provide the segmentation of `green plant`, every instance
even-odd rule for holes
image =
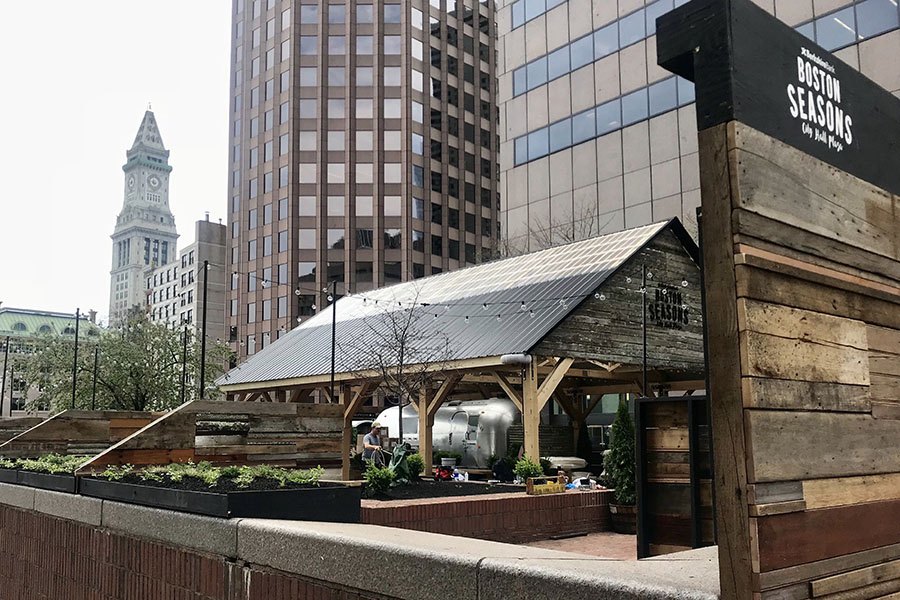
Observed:
[[[520,480],[525,481],[529,478],[538,477],[542,477],[544,473],[543,469],[539,463],[532,460],[528,456],[524,456],[516,462],[513,471]]]
[[[312,485],[316,485],[325,471],[320,467],[309,469],[288,469],[266,465],[217,467],[206,461],[195,464],[191,462],[149,466],[137,471],[132,465],[110,466],[97,476],[113,481],[120,481],[131,475],[138,477],[141,481],[154,482],[179,482],[186,478],[201,480],[209,487],[215,487],[221,479],[232,479],[238,487],[246,488],[259,479],[275,480],[281,488],[288,483]]]
[[[619,405],[617,414],[611,428],[611,434],[610,449],[604,460],[604,467],[614,487],[614,495],[617,504],[632,505],[636,504],[635,475],[635,430],[626,402],[622,401]]]
[[[70,455],[49,454],[35,459],[19,459],[15,461],[15,467],[22,470],[29,471],[52,474],[73,474],[89,457],[77,455],[69,456]]]
[[[407,455],[406,459],[412,476],[417,478],[425,469],[425,462],[423,457],[417,453]]]
[[[0,468],[7,469],[16,469],[16,460],[4,457],[0,457]]]
[[[458,465],[462,460],[462,453],[441,450],[437,450],[432,453],[433,460],[433,464],[439,464],[442,458],[452,458],[456,459]]]
[[[388,467],[379,467],[373,462],[369,462],[363,476],[369,491],[373,493],[386,493],[390,487],[394,480],[394,471]]]

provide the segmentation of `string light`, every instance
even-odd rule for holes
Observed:
[[[483,303],[482,305],[482,309],[485,310],[489,309],[488,308],[488,304],[487,303]]]
[[[497,314],[496,319],[499,323],[501,320],[501,315],[499,314]]]
[[[647,272],[647,278],[649,279],[653,279],[653,273],[651,272]]]
[[[682,280],[681,284],[683,288],[684,287],[688,287],[688,281],[686,280]]]
[[[467,314],[464,319],[465,323],[467,323],[467,325],[469,321],[469,317]]]
[[[327,299],[328,302],[332,302],[334,299],[332,295],[330,294],[328,294]]]
[[[630,276],[626,276],[625,282],[630,284],[632,282],[632,278]]]
[[[529,316],[530,318],[534,318],[535,316],[535,314],[534,310],[530,310],[529,312]]]
[[[523,301],[522,301],[520,307],[521,312],[526,310],[526,303]]]

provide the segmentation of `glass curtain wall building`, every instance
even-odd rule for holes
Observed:
[[[312,0],[233,0],[230,185],[227,323],[231,344],[240,359],[261,349],[328,301],[324,290],[336,282],[339,296],[481,262],[496,247],[499,223],[495,57],[496,33],[492,0]]]
[[[700,201],[695,109],[692,84],[656,66],[655,19],[687,0],[515,0],[498,7],[498,103],[500,107],[500,164],[501,222],[506,250],[521,252],[678,216],[692,233],[696,234],[695,210]],[[885,88],[900,95],[900,9],[896,0],[754,0],[758,5],[794,27]]]

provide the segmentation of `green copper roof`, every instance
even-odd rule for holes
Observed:
[[[74,337],[75,327],[75,315],[71,314],[37,310],[10,308],[0,308],[0,337],[9,336],[26,338],[44,335],[65,335]],[[88,320],[86,315],[82,315],[82,319],[79,326],[79,339],[96,337],[99,333],[100,328]]]

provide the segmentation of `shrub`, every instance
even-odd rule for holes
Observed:
[[[425,469],[425,462],[422,456],[417,453],[407,455],[406,459],[411,473],[414,477],[418,477]]]
[[[186,478],[198,479],[210,487],[215,487],[221,479],[232,479],[238,487],[246,488],[259,478],[278,482],[279,487],[284,487],[287,483],[312,485],[316,485],[325,471],[320,467],[309,469],[288,469],[266,465],[217,467],[206,461],[195,464],[191,462],[182,464],[178,463],[150,466],[136,471],[132,465],[111,466],[99,474],[100,477],[113,481],[120,481],[132,475],[145,482],[160,482],[165,481],[178,482]]]
[[[613,485],[616,502],[623,505],[632,505],[636,504],[635,475],[635,430],[626,402],[622,401],[619,405],[617,415],[611,427],[611,434],[610,449],[604,460],[604,466],[610,480]]]
[[[394,471],[388,467],[379,467],[373,462],[368,463],[367,467],[363,475],[368,490],[373,493],[386,493],[390,487],[394,480]]]
[[[55,454],[50,454],[34,459],[19,459],[15,461],[15,467],[22,470],[29,471],[52,474],[72,474],[90,457],[76,455],[72,456]]]
[[[528,456],[524,456],[516,462],[513,471],[524,483],[528,478],[541,477],[544,475],[543,469],[539,463],[532,460]]]

